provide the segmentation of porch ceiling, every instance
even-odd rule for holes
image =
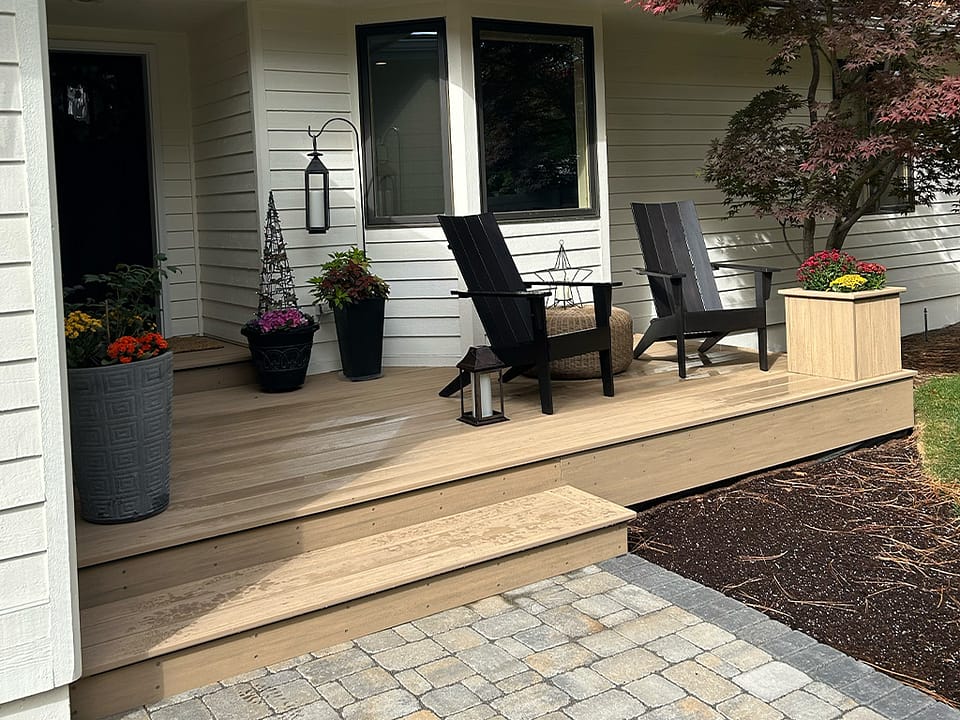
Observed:
[[[170,32],[187,31],[207,21],[232,6],[243,4],[247,0],[46,0],[47,19],[50,25],[60,25],[131,29]]]

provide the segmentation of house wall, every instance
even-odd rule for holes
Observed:
[[[167,315],[164,330],[169,335],[190,335],[201,333],[198,285],[198,265],[192,161],[188,57],[186,37],[182,34],[123,29],[82,27],[57,25],[48,28],[50,46],[56,49],[86,50],[92,52],[147,53],[151,103],[151,119],[157,180],[155,198],[159,233],[158,249],[167,255],[168,264],[179,267],[180,273],[171,273],[164,298]]]
[[[241,340],[239,329],[255,312],[258,302],[256,293],[259,275],[260,231],[256,178],[257,161],[254,143],[247,16],[244,6],[238,5],[191,32],[189,39],[193,144],[202,327],[206,335],[237,341]]]
[[[49,79],[43,6],[32,0],[0,0],[0,238],[0,413],[0,578],[0,718],[68,718],[69,706],[65,685],[79,675],[78,616],[75,604],[76,565],[73,545],[72,494],[65,458],[63,326],[52,199],[52,140],[48,110]]]
[[[456,214],[480,211],[479,165],[475,108],[473,102],[472,17],[480,17],[574,24],[594,27],[598,51],[597,84],[601,219],[504,224],[504,232],[522,272],[552,267],[561,238],[574,264],[592,267],[596,278],[607,273],[606,230],[605,134],[602,73],[602,31],[599,13],[591,8],[571,8],[502,3],[450,1],[413,4],[382,9],[340,8],[261,2],[251,3],[251,34],[255,114],[262,165],[260,196],[274,191],[302,304],[310,304],[307,283],[330,253],[360,243],[357,160],[352,133],[346,123],[334,123],[321,137],[319,147],[331,172],[332,228],[326,235],[310,235],[304,230],[303,173],[311,145],[305,129],[311,124],[315,130],[331,117],[346,117],[360,127],[355,25],[422,18],[445,17],[447,30],[453,210]],[[385,330],[384,361],[386,365],[449,365],[459,360],[465,347],[481,340],[471,306],[450,296],[459,283],[456,265],[438,226],[406,228],[368,228],[365,241],[376,271],[392,285]],[[323,313],[311,364],[312,372],[339,368],[333,316]]]
[[[612,273],[625,286],[615,292],[615,303],[631,310],[637,331],[644,329],[654,312],[647,283],[630,269],[643,264],[629,207],[629,202],[695,199],[711,257],[793,269],[775,275],[774,297],[768,309],[773,345],[783,349],[783,302],[775,290],[795,285],[794,270],[799,264],[784,245],[778,224],[746,214],[728,220],[721,193],[696,176],[712,138],[723,136],[729,117],[759,91],[785,81],[765,74],[770,49],[764,44],[744,41],[736,31],[663,18],[641,18],[639,11],[620,8],[607,14],[604,25],[609,145]],[[879,262],[889,267],[889,283],[909,288],[902,297],[903,333],[922,331],[924,307],[929,310],[930,328],[960,321],[960,216],[950,212],[954,202],[945,198],[930,208],[922,208],[907,217],[891,215],[873,216],[858,223],[844,247],[859,259]],[[717,277],[723,301],[729,307],[752,303],[752,276],[729,272]],[[805,80],[799,72],[791,79],[801,83]],[[749,335],[736,339],[750,345]]]

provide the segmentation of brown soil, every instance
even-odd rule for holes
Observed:
[[[643,510],[631,528],[632,551],[658,564],[714,588],[934,696],[960,708],[960,496],[935,486],[922,472],[915,436],[892,440],[827,461],[806,463],[746,478],[733,485],[663,502]],[[930,333],[926,343],[921,336],[904,337],[904,366],[919,369],[921,378],[960,371],[960,324]]]

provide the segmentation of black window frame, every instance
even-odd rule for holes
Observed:
[[[364,175],[367,187],[361,189],[365,203],[364,218],[367,227],[420,227],[438,224],[437,213],[422,215],[377,215],[374,194],[377,188],[375,182],[374,134],[371,107],[371,88],[367,39],[372,35],[409,30],[437,32],[439,80],[438,85],[440,100],[443,183],[443,214],[449,214],[452,209],[452,157],[450,141],[449,81],[448,52],[445,17],[434,17],[411,20],[357,25],[356,30],[361,135]]]
[[[566,36],[581,38],[584,45],[584,81],[586,96],[586,126],[587,166],[590,180],[589,207],[499,212],[494,214],[498,220],[511,221],[542,221],[546,219],[591,219],[600,217],[599,194],[599,168],[597,156],[597,110],[594,29],[590,26],[585,26],[519,21],[510,21],[473,17],[473,44],[474,86],[479,154],[480,192],[480,204],[485,213],[488,208],[482,92],[479,61],[477,55],[481,32],[488,31],[533,35]]]

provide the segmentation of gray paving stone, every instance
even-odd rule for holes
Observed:
[[[271,673],[251,679],[249,683],[252,687],[258,691],[262,691],[267,688],[292,682],[303,678],[297,669],[288,669],[279,672]],[[312,656],[307,656],[307,662],[312,661]]]
[[[151,720],[209,720],[215,716],[212,713],[203,703],[201,699],[197,698],[192,698],[178,703],[162,707],[150,713]],[[229,717],[224,715],[223,718]]]
[[[737,695],[740,691],[738,687],[718,674],[713,672],[693,661],[686,661],[677,665],[671,666],[662,672],[664,677],[710,705],[714,705]]]
[[[346,705],[354,702],[355,698],[347,692],[339,682],[332,682],[319,686],[317,689],[322,699],[333,708],[338,709]]]
[[[411,623],[405,623],[394,628],[395,632],[408,642],[415,642],[421,640],[425,637],[424,633]]]
[[[743,671],[750,670],[771,661],[772,656],[740,638],[726,645],[716,648],[711,652],[716,656]]]
[[[784,663],[777,661],[773,661],[768,663],[733,678],[733,682],[752,694],[767,702],[771,702],[809,684],[813,680],[804,673]]]
[[[874,669],[850,657],[841,654],[837,660],[825,666],[818,668],[815,672],[818,680],[842,690],[848,685],[858,680],[876,673]],[[892,690],[900,685],[897,681],[888,678]]]
[[[260,678],[268,674],[269,671],[264,666],[219,682],[223,687],[249,681]]]
[[[550,681],[575,700],[581,700],[596,695],[613,687],[611,682],[590,668],[578,667],[570,671],[557,675]]]
[[[879,672],[875,672],[864,676],[851,683],[843,684],[842,692],[858,702],[864,704],[870,704],[875,700],[897,689],[900,684]],[[818,671],[815,676],[822,677]]]
[[[459,683],[431,691],[422,696],[421,703],[438,715],[443,717],[460,712],[480,704],[481,700],[476,695],[463,685]]]
[[[494,683],[512,675],[525,671],[527,667],[500,647],[487,644],[468,649],[458,654],[459,658],[487,680]]]
[[[598,572],[574,579],[564,584],[566,589],[584,598],[608,592],[618,587],[625,585],[625,581],[621,578],[606,572]]]
[[[356,646],[352,640],[339,644],[318,649],[310,653],[315,658],[320,658],[344,652]]]
[[[529,597],[520,596],[512,600],[516,607],[520,608],[533,615],[537,615],[547,609],[545,606]]]
[[[326,703],[321,700],[295,709],[294,709],[276,716],[276,720],[342,720],[341,714]]]
[[[713,619],[713,623],[730,632],[736,633],[743,628],[747,627],[768,619],[767,617],[760,612],[752,608],[740,605],[737,609]]]
[[[444,656],[447,652],[442,647],[432,640],[428,638],[375,654],[373,657],[376,662],[388,671],[398,671],[412,668],[432,661]]]
[[[626,638],[613,630],[607,630],[580,638],[576,641],[599,657],[609,657],[636,647],[636,644]]]
[[[708,622],[703,622],[683,629],[678,632],[679,636],[705,650],[710,650],[727,644],[737,639],[733,635],[716,625]]]
[[[564,605],[543,611],[538,615],[539,620],[571,638],[577,638],[600,632],[606,628],[595,619],[581,612],[570,605]]]
[[[433,687],[438,688],[457,683],[474,674],[474,670],[457,658],[448,656],[419,667],[418,672]]]
[[[345,677],[340,681],[344,688],[355,698],[361,700],[387,691],[398,687],[398,682],[392,674],[379,667],[372,667]]]
[[[199,698],[220,690],[225,686],[218,682],[197,688],[165,698],[155,703],[146,705],[146,709],[150,712],[163,707],[182,703],[190,699]]]
[[[550,685],[538,685],[529,687],[519,691],[494,700],[490,703],[492,707],[509,720],[532,720],[567,705],[571,699],[559,689]]]
[[[622,610],[599,618],[599,622],[607,628],[613,628],[626,622],[628,622],[637,618],[638,614],[633,610],[626,608]]]
[[[447,720],[491,720],[496,713],[489,705],[478,705],[450,716]]]
[[[558,586],[560,579],[556,578],[548,578],[543,580],[534,582],[520,587],[513,590],[509,590],[502,593],[503,597],[510,601],[514,601],[519,597],[527,597],[542,590]]]
[[[906,685],[902,685],[892,692],[881,697],[870,703],[872,709],[888,717],[892,720],[901,720],[915,714],[919,714],[923,718],[923,711],[933,708],[937,703],[928,696],[921,692]]]
[[[393,628],[379,632],[356,639],[356,645],[368,653],[375,653],[401,646],[407,642]]]
[[[791,655],[789,659],[790,664],[805,672],[809,673],[839,659],[842,655],[840,652],[829,646],[817,643]]]
[[[670,581],[659,584],[647,585],[651,591],[663,599],[673,603],[679,598],[702,587],[693,581],[683,577],[676,575]]]
[[[416,698],[408,692],[398,688],[357,702],[341,709],[343,720],[395,720],[415,712],[420,706]]]
[[[643,677],[651,673],[659,671],[667,667],[667,663],[653,653],[641,648],[636,648],[598,661],[589,666],[594,670],[602,675],[615,684],[621,685]]]
[[[462,627],[453,629],[435,636],[433,639],[450,652],[454,653],[486,643],[486,639],[470,627]]]
[[[817,644],[815,640],[804,633],[797,631],[791,631],[786,633],[762,642],[759,647],[774,656],[783,659],[791,657],[792,655]]]
[[[841,714],[840,710],[817,697],[801,689],[788,694],[771,704],[792,720],[831,720]]]
[[[805,691],[809,692],[826,702],[842,711],[848,711],[853,709],[859,704],[851,698],[832,687],[818,681],[816,681],[805,687]]]
[[[493,596],[470,604],[466,606],[474,611],[484,618],[488,618],[514,609],[515,607],[512,603],[500,596]]]
[[[675,633],[657,639],[644,645],[645,648],[655,653],[666,660],[671,663],[678,663],[694,657],[701,652],[701,648],[686,640],[679,635]]]
[[[300,673],[314,685],[318,686],[346,676],[374,665],[373,660],[361,650],[352,647],[348,649],[302,664],[299,668]]]
[[[413,625],[426,634],[432,636],[469,625],[479,620],[480,616],[476,611],[468,607],[460,606],[417,620],[413,621]]]
[[[729,601],[723,594],[705,586],[694,583],[693,585],[676,583],[657,590],[657,594],[673,602],[683,608],[689,610],[720,601],[725,603]]]
[[[303,655],[287,659],[273,664],[266,667],[266,670],[270,673],[278,673],[298,666],[313,659],[313,655],[308,653]]]
[[[597,659],[596,655],[577,643],[568,643],[525,657],[525,663],[545,677],[551,677],[570,670],[576,667],[587,665]]]
[[[736,634],[741,639],[763,649],[763,643],[767,642],[777,637],[791,632],[790,628],[783,624],[773,620],[767,619],[741,629]]]
[[[499,647],[518,659],[523,659],[534,652],[530,648],[512,637],[506,637],[495,641],[495,645]]]
[[[706,652],[700,654],[695,657],[695,661],[712,671],[728,679],[740,674],[741,670],[710,652]]]
[[[494,640],[510,636],[527,629],[534,628],[542,623],[537,617],[521,609],[517,609],[474,623],[472,628],[479,633],[489,639]]]
[[[623,605],[615,600],[607,594],[601,594],[583,598],[572,603],[572,606],[581,612],[595,619],[599,619],[621,611],[625,609]]]
[[[858,707],[848,712],[842,716],[843,720],[887,720],[887,719],[870,709],[862,707]]]
[[[394,676],[401,685],[410,692],[416,695],[420,695],[434,688],[421,676],[417,670],[411,669],[394,674]]]
[[[612,689],[592,697],[578,701],[564,711],[574,720],[596,720],[600,717],[604,720],[626,720],[637,717],[643,713],[646,709],[643,704],[629,694],[620,689]]]
[[[258,720],[271,714],[271,710],[253,687],[245,683],[241,683],[204,696],[201,700],[218,720]]]
[[[652,674],[624,685],[624,689],[638,699],[643,704],[650,707],[658,707],[672,703],[686,696],[686,691],[660,675]]]
[[[910,720],[956,720],[960,719],[960,712],[941,703],[938,703],[934,706],[923,710],[916,714],[911,716]]]
[[[780,720],[784,716],[779,710],[747,693],[742,693],[737,696],[717,705],[717,710],[726,718],[733,720]]]
[[[681,609],[674,606],[673,606],[645,614],[634,620],[617,626],[615,630],[628,639],[638,644],[642,645],[696,623],[698,619],[694,616]]]
[[[651,711],[643,716],[643,720],[723,720],[720,714],[697,698],[688,696],[669,705]]]
[[[495,685],[479,675],[474,675],[463,680],[463,685],[469,689],[483,701],[488,702],[502,695],[503,694]]]
[[[535,652],[547,649],[569,642],[570,638],[563,633],[548,625],[541,624],[537,626],[514,634],[514,639],[522,643]]]
[[[150,720],[150,716],[144,707],[140,707],[138,708],[109,716],[106,720]]]
[[[669,602],[646,590],[632,585],[626,585],[610,591],[609,596],[626,607],[635,611],[641,615],[660,610],[669,606]]]
[[[261,696],[274,712],[282,713],[317,702],[322,699],[316,689],[306,680],[302,678],[283,684],[270,686],[261,691]]]
[[[544,677],[532,669],[504,679],[495,685],[504,695],[519,691],[537,683],[543,682]]]
[[[568,605],[577,600],[579,596],[572,592],[561,586],[550,588],[536,592],[529,596],[529,599],[548,609]]]

